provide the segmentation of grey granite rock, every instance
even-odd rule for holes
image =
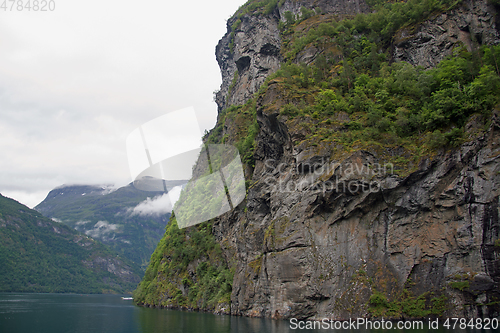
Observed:
[[[494,112],[489,130],[483,135],[457,149],[423,161],[417,170],[406,176],[400,176],[381,165],[381,157],[371,152],[363,151],[337,159],[329,146],[312,147],[294,146],[291,139],[301,137],[300,130],[291,131],[279,114],[266,113],[263,106],[280,95],[270,87],[267,95],[257,104],[257,119],[260,129],[257,137],[252,182],[244,205],[218,219],[213,230],[223,248],[228,261],[236,264],[230,314],[282,318],[343,318],[368,316],[368,299],[375,289],[393,297],[411,284],[413,293],[435,292],[447,296],[451,306],[444,315],[460,317],[500,316],[498,305],[485,306],[500,300],[500,249],[493,244],[500,236],[499,214],[500,204],[500,131],[498,111]],[[244,17],[234,36],[234,46],[231,53],[231,26],[237,18],[228,21],[228,32],[216,47],[223,80],[217,99],[220,111],[232,104],[243,104],[256,92],[266,77],[281,66],[279,24],[287,10],[299,15],[301,6],[311,9],[320,8],[323,13],[350,14],[369,11],[365,3],[356,1],[287,1],[270,16]],[[486,1],[466,1],[463,5],[435,16],[419,25],[401,29],[394,41],[393,59],[429,68],[434,66],[460,44],[470,49],[481,44],[496,44],[500,40],[495,21],[496,9]],[[314,58],[317,51],[311,48],[298,55],[298,62]],[[477,130],[484,121],[474,118],[465,128],[469,131]],[[461,291],[451,286],[465,278],[470,284],[467,290]]]

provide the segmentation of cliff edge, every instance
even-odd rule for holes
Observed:
[[[236,209],[201,226],[175,232],[175,218],[156,252],[137,294],[138,304],[199,309],[238,315],[280,318],[320,318],[343,319],[357,317],[416,318],[431,316],[468,317],[498,317],[500,313],[500,242],[499,238],[500,126],[499,109],[500,73],[496,60],[500,55],[496,3],[484,1],[430,2],[417,0],[400,3],[352,1],[249,1],[228,22],[228,31],[215,50],[224,80],[216,97],[219,108],[218,124],[205,138],[206,143],[227,143],[237,146],[246,166],[247,198]],[[169,241],[175,238],[196,249],[193,237],[201,233],[216,242],[203,254],[187,256],[186,265],[179,265]],[[206,269],[211,266],[219,293],[199,293],[207,290]],[[177,276],[167,267],[176,267]]]

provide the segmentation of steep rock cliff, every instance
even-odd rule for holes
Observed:
[[[500,313],[500,243],[499,238],[500,126],[499,109],[492,110],[498,100],[463,109],[452,103],[461,96],[472,101],[474,86],[489,92],[486,84],[466,85],[480,77],[498,80],[494,57],[486,67],[478,51],[482,45],[496,45],[500,41],[496,28],[496,9],[486,1],[447,3],[426,12],[425,4],[417,18],[399,13],[402,23],[394,24],[381,15],[368,18],[355,15],[372,11],[363,2],[280,1],[274,9],[265,13],[238,12],[228,22],[228,32],[216,47],[223,80],[218,96],[219,116],[217,127],[205,138],[208,142],[222,142],[237,145],[246,163],[247,199],[232,211],[210,222],[212,235],[220,246],[223,261],[234,273],[230,302],[220,301],[215,311],[237,315],[283,318],[421,317],[429,315],[463,317],[497,317]],[[189,303],[192,287],[187,283],[177,286],[181,301],[175,301],[171,285],[163,289],[156,287],[164,278],[159,274],[143,281],[142,289],[166,302],[138,300],[142,304],[177,306]],[[454,50],[465,55],[457,61],[477,68],[467,83],[460,78],[454,63],[437,74],[396,63],[404,61],[427,68],[432,68]],[[199,257],[182,273],[198,282],[196,267],[203,258]],[[151,271],[174,259],[157,248],[158,263]],[[296,15],[315,9],[318,3],[325,5],[310,18],[303,20]],[[183,237],[190,243],[194,232],[187,230]],[[299,23],[283,20],[292,13]],[[430,91],[441,84],[442,90]],[[413,83],[405,87],[410,76]],[[389,82],[384,86],[378,79]]]
[[[376,152],[360,151],[340,161],[331,160],[328,152],[308,152],[312,158],[306,163],[313,172],[300,172],[300,153],[293,149],[283,149],[281,155],[261,144],[256,152],[257,156],[276,161],[262,167],[258,159],[247,201],[247,210],[238,209],[215,225],[222,243],[235,250],[237,268],[233,286],[231,313],[246,316],[342,318],[368,315],[368,302],[375,289],[392,297],[407,288],[419,295],[426,292],[445,293],[453,305],[447,311],[448,316],[498,316],[498,307],[481,305],[498,302],[499,296],[500,248],[494,244],[499,237],[500,119],[497,112],[487,132],[476,140],[450,152],[440,154],[431,160],[424,160],[416,171],[405,177],[368,168],[381,162]],[[261,114],[259,123],[262,129],[258,142],[288,141],[292,134],[272,126],[271,115]],[[466,280],[469,286],[465,294],[451,286]]]
[[[243,104],[251,98],[257,91],[268,75],[276,71],[280,66],[283,60],[281,53],[282,43],[279,22],[285,21],[285,12],[290,12],[299,19],[302,14],[301,9],[306,8],[317,12],[333,15],[354,15],[358,13],[364,13],[370,11],[364,0],[351,1],[347,0],[333,1],[299,1],[287,0],[267,15],[243,15],[240,11],[227,21],[227,32],[219,42],[216,48],[216,56],[222,75],[222,85],[216,95],[216,101],[221,112],[226,106]]]
[[[221,218],[214,226],[214,231],[220,243],[225,245],[229,261],[236,265],[230,313],[245,316],[340,318],[369,315],[368,308],[370,297],[377,290],[393,299],[405,289],[419,296],[427,292],[445,296],[452,306],[446,308],[446,316],[499,316],[498,308],[500,275],[499,248],[494,245],[499,236],[498,212],[499,206],[499,118],[496,112],[488,130],[474,140],[452,151],[441,151],[438,155],[422,161],[417,170],[403,177],[386,170],[382,157],[374,150],[357,151],[339,158],[332,155],[335,147],[294,145],[293,139],[302,135],[301,131],[291,129],[286,117],[275,111],[266,111],[266,105],[284,98],[279,91],[270,87],[265,96],[257,101],[257,119],[260,129],[256,139],[255,160],[246,205]],[[399,30],[393,41],[393,59],[429,68],[437,64],[462,43],[469,51],[482,44],[496,44],[500,40],[495,24],[496,9],[485,1],[467,1],[452,10],[436,14],[424,22]],[[267,75],[278,68],[282,59],[279,54],[280,38],[277,22],[287,9],[299,15],[301,6],[307,6],[307,2],[288,2],[270,16],[244,17],[234,40],[234,57],[221,56],[220,50],[229,50],[230,29],[217,48],[217,58],[221,66],[223,82],[217,101],[221,110],[230,105],[244,104],[257,91]],[[366,11],[366,5],[359,2],[346,6],[322,8],[324,13],[349,14]],[[308,61],[304,54],[311,53],[312,60],[323,51],[312,45],[296,57],[295,62]],[[232,74],[227,68],[238,68],[239,77]],[[272,49],[273,53],[262,56],[262,49]],[[383,167],[383,172],[373,170],[374,166]],[[245,62],[249,67],[238,67]]]
[[[426,68],[433,67],[452,52],[457,43],[464,44],[470,52],[477,44],[497,44],[499,39],[496,10],[494,5],[486,1],[465,1],[462,5],[444,13],[435,14],[432,18],[418,25],[401,29],[395,37],[393,56],[396,61],[406,61],[414,65],[422,66]]]

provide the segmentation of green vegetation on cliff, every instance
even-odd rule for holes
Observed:
[[[475,113],[488,115],[497,102],[500,89],[500,79],[496,67],[496,58],[500,56],[500,47],[484,47],[473,53],[459,48],[454,56],[442,61],[437,68],[426,70],[403,63],[387,63],[384,55],[376,52],[377,46],[364,37],[352,39],[348,45],[349,54],[344,55],[344,60],[334,55],[319,58],[314,66],[308,66],[291,64],[285,65],[272,77],[270,82],[276,83],[289,102],[279,111],[291,120],[298,117],[301,121],[315,123],[317,129],[311,132],[307,140],[319,139],[349,144],[357,140],[368,141],[405,143],[404,139],[419,140],[428,134],[426,142],[429,146],[458,145],[463,135],[463,127],[471,114]],[[346,113],[350,120],[344,124],[346,131],[341,132],[329,130],[339,113]],[[331,73],[328,78],[324,73]]]
[[[404,289],[402,293],[398,296],[398,300],[388,301],[385,295],[379,292],[375,291],[370,298],[370,307],[369,312],[374,316],[380,318],[400,318],[403,316],[407,318],[422,318],[430,315],[441,316],[448,307],[447,304],[448,300],[446,296],[434,297],[432,293],[428,292],[416,297],[409,290]]]
[[[146,304],[164,307],[182,308],[214,310],[219,305],[228,308],[232,288],[233,272],[228,268],[222,255],[221,247],[215,240],[212,234],[212,224],[207,222],[186,229],[179,229],[175,217],[172,217],[166,229],[165,235],[160,242],[152,256],[144,277],[134,293],[134,301],[138,304]]]
[[[119,257],[105,246],[86,236],[81,234],[66,226],[44,217],[39,213],[24,206],[13,200],[0,195],[0,292],[61,292],[82,293],[120,293],[131,292],[139,279],[138,271],[131,268],[127,261]]]
[[[230,142],[238,148],[241,159],[243,163],[253,167],[254,165],[254,159],[253,155],[255,147],[255,138],[258,132],[259,128],[256,118],[256,101],[253,99],[242,106],[231,106],[219,114],[219,120],[215,127],[204,139],[208,144],[228,143],[228,136],[222,136],[222,131],[224,124],[229,123],[236,129],[236,135],[230,138]]]
[[[500,57],[500,46],[480,46],[473,40],[471,49],[467,50],[465,45],[457,44],[452,55],[439,63],[437,67],[428,70],[402,62],[392,62],[390,51],[393,39],[402,27],[410,28],[433,15],[457,6],[461,1],[413,0],[401,3],[393,3],[380,0],[369,3],[376,12],[348,17],[328,15],[307,15],[299,21],[292,17],[282,28],[282,52],[285,62],[277,72],[269,76],[255,97],[242,106],[229,106],[220,114],[218,123],[208,137],[209,143],[230,142],[236,144],[245,163],[253,167],[254,139],[258,130],[255,107],[260,98],[266,100],[261,110],[271,113],[278,113],[291,131],[297,133],[294,145],[325,145],[336,146],[339,153],[369,148],[381,150],[402,147],[406,152],[389,161],[410,171],[425,156],[432,156],[438,149],[457,146],[476,135],[486,123],[493,108],[499,101],[500,75],[498,64]],[[256,8],[263,8],[268,2],[250,1],[237,11],[239,16],[255,12]],[[315,49],[316,55],[313,62],[307,64],[300,61],[306,49]],[[475,133],[466,133],[465,125],[472,115],[477,115]],[[228,119],[235,130],[231,138],[222,135],[222,127],[227,125]],[[270,91],[281,98],[264,98]]]
[[[392,162],[410,170],[409,163],[416,165],[423,156],[431,156],[440,147],[458,146],[466,140],[474,137],[477,133],[465,133],[465,126],[472,115],[479,115],[475,122],[484,125],[500,96],[499,46],[479,46],[475,42],[469,52],[464,45],[457,45],[452,55],[439,63],[436,68],[426,70],[403,62],[391,62],[391,40],[401,27],[416,24],[433,13],[444,10],[453,4],[446,1],[423,1],[417,0],[404,3],[378,5],[379,11],[341,20],[336,17],[324,15],[315,16],[300,23],[294,23],[283,31],[283,44],[282,53],[287,61],[277,72],[269,76],[259,94],[264,97],[272,86],[273,94],[282,96],[263,106],[264,110],[271,113],[278,112],[292,132],[300,133],[293,145],[314,146],[324,144],[336,146],[339,152],[347,152],[359,149],[389,149],[403,146],[405,153]],[[299,62],[305,49],[316,49],[317,56],[311,64]]]
[[[241,18],[244,15],[262,15],[260,14],[266,15],[270,14],[274,11],[277,6],[282,4],[283,0],[280,1],[276,0],[250,0],[240,7],[234,15],[236,15]]]

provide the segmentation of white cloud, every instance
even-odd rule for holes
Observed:
[[[95,239],[96,238],[101,238],[105,236],[110,233],[118,230],[119,226],[118,224],[111,224],[106,221],[98,221],[91,230],[87,230],[85,233],[86,235],[91,237]]]
[[[172,188],[168,193],[171,203],[172,201],[172,207],[177,202],[180,196],[183,186],[176,186]]]
[[[76,224],[77,226],[84,225],[91,222],[90,220],[83,220],[76,222]]]
[[[180,193],[182,189],[180,186],[176,186],[167,193],[153,198],[154,199],[148,198],[129,211],[133,215],[155,215],[157,216],[166,214],[171,213],[173,205],[175,205],[175,202],[179,199]]]
[[[168,194],[164,194],[164,195],[153,198],[154,199],[148,198],[129,211],[133,215],[163,215],[171,212],[172,206]]]
[[[32,207],[39,203],[51,189],[64,183],[113,183],[122,186],[131,181],[125,149],[125,139],[133,129],[150,120],[169,112],[193,106],[200,119],[201,132],[213,126],[216,118],[216,106],[212,101],[212,92],[220,86],[220,75],[214,54],[216,44],[226,31],[225,20],[246,0],[228,0],[179,2],[168,2],[157,0],[134,1],[56,0],[56,11],[44,13],[8,12],[0,22],[0,124],[0,193],[11,196]]]

